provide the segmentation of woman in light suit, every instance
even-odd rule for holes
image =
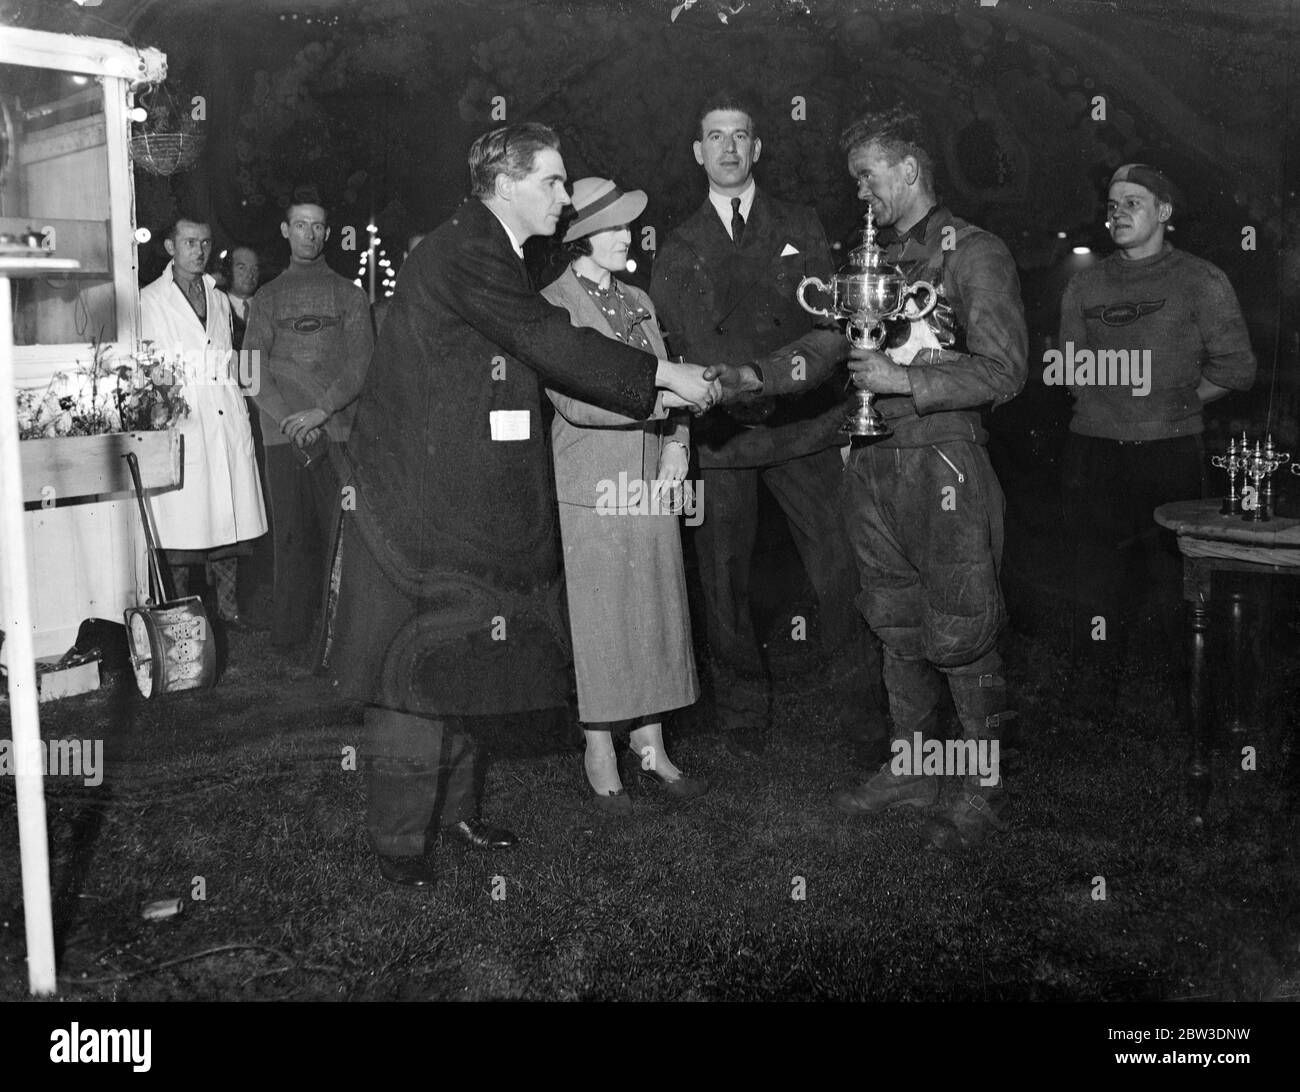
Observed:
[[[580,716],[586,736],[585,771],[599,809],[613,815],[631,813],[615,754],[612,732],[628,729],[630,761],[625,768],[675,799],[689,799],[707,792],[708,782],[685,777],[666,755],[662,733],[662,713],[694,703],[699,694],[691,638],[677,509],[688,485],[689,427],[686,413],[667,413],[660,401],[651,420],[639,421],[592,406],[555,390],[547,391],[556,408],[552,438]],[[575,215],[563,238],[572,263],[542,295],[570,312],[574,326],[589,327],[664,359],[667,355],[648,295],[613,276],[626,268],[631,224],[648,203],[644,191],[623,192],[610,180],[586,177],[573,185]]]

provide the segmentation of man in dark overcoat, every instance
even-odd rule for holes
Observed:
[[[333,664],[345,694],[367,702],[367,830],[386,880],[416,886],[431,884],[435,875],[427,835],[433,824],[478,849],[512,845],[514,836],[479,819],[472,733],[477,722],[564,705],[570,690],[569,651],[549,443],[541,412],[543,384],[633,418],[649,418],[660,386],[667,405],[705,410],[719,391],[696,366],[664,361],[572,324],[567,313],[544,301],[529,282],[521,247],[530,236],[552,234],[568,198],[558,138],[548,127],[529,123],[496,129],[475,141],[469,159],[473,197],[425,239],[404,267],[371,362],[351,438],[352,473],[342,495],[345,517]]]
[[[758,522],[758,484],[760,479],[780,505],[816,596],[822,649],[843,663],[838,718],[852,735],[881,747],[885,739],[877,648],[854,605],[858,578],[836,499],[843,470],[838,429],[846,414],[842,377],[806,393],[756,407],[720,409],[701,419],[693,430],[707,499],[706,517],[694,536],[706,611],[706,626],[717,723],[733,751],[745,756],[764,750],[768,727],[767,669],[750,612],[750,585]],[[671,352],[689,359],[737,365],[772,352],[813,328],[813,318],[800,307],[795,294],[803,276],[829,279],[834,270],[824,232],[814,209],[777,200],[755,185],[752,172],[762,150],[752,109],[741,95],[722,91],[703,102],[694,152],[708,179],[710,193],[701,208],[666,237],[656,258],[650,290]]]

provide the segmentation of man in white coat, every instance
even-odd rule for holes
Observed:
[[[183,476],[181,488],[156,494],[151,502],[160,544],[171,566],[176,595],[187,594],[189,564],[206,564],[210,584],[215,586],[219,617],[228,622],[239,622],[236,581],[238,555],[250,552],[252,540],[266,533],[267,524],[250,427],[231,342],[231,309],[227,298],[204,271],[213,245],[209,225],[180,218],[163,243],[172,260],[160,277],[141,291],[142,337],[168,358],[184,361],[182,394],[190,410],[178,425],[183,439]]]

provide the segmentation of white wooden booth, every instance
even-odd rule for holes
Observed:
[[[78,273],[13,281],[14,378],[19,387],[45,389],[54,374],[91,360],[91,339],[113,344],[118,351],[131,353],[138,341],[139,300],[133,178],[128,146],[133,88],[165,78],[167,61],[162,53],[109,40],[0,28],[0,231],[16,234],[29,230],[54,237],[56,257],[77,259]],[[36,656],[59,655],[73,645],[80,622],[89,616],[121,620],[124,609],[146,598],[147,572],[138,512],[128,491],[71,497],[54,490],[45,506],[29,503],[25,516]],[[39,496],[34,448],[24,445],[24,493]]]

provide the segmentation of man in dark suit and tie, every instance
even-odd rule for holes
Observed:
[[[857,738],[883,747],[886,733],[880,709],[878,652],[854,605],[858,582],[837,502],[842,467],[837,430],[845,415],[842,384],[832,380],[802,396],[719,410],[701,419],[694,431],[704,485],[705,519],[694,535],[706,608],[706,624],[717,721],[734,753],[751,756],[764,750],[768,731],[768,685],[750,608],[750,582],[756,535],[760,478],[781,506],[816,596],[823,651],[846,654],[839,720]],[[709,195],[701,208],[667,237],[656,258],[650,290],[672,352],[716,364],[741,364],[771,352],[810,331],[814,321],[797,303],[796,290],[804,275],[828,279],[833,272],[828,244],[814,209],[782,202],[757,189],[751,173],[762,152],[751,106],[734,92],[720,92],[703,103],[694,154],[709,180]]]
[[[331,660],[344,694],[367,703],[368,833],[386,880],[421,887],[435,881],[428,833],[437,823],[446,835],[483,850],[508,847],[514,836],[479,819],[473,731],[489,716],[524,727],[524,712],[564,706],[571,686],[552,465],[541,409],[543,384],[633,418],[649,418],[661,386],[665,405],[705,410],[720,392],[699,367],[657,359],[589,329],[580,329],[534,290],[523,263],[522,244],[533,235],[551,235],[568,198],[558,137],[546,125],[509,125],[479,137],[468,156],[473,196],[413,252],[403,269],[372,358],[349,443],[353,472],[344,486],[342,560]]]

